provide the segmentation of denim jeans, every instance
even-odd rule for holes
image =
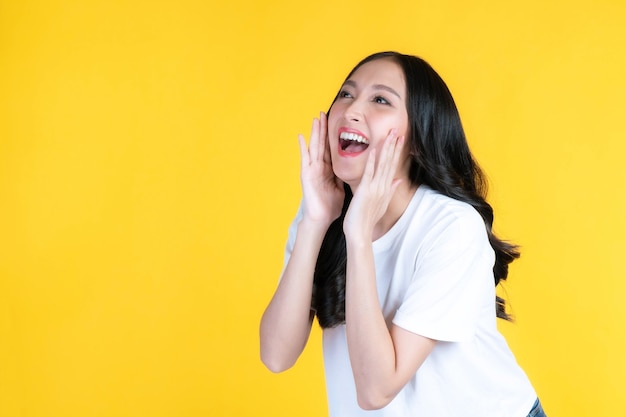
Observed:
[[[539,400],[540,399],[537,399],[527,417],[547,417],[543,409]]]

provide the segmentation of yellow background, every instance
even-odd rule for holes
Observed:
[[[258,321],[280,274],[286,230],[299,202],[297,133],[308,133],[311,118],[328,106],[344,76],[359,59],[374,51],[392,49],[423,56],[439,71],[455,95],[474,153],[490,177],[497,232],[523,246],[523,258],[514,263],[504,292],[518,321],[500,325],[517,357],[530,376],[550,417],[625,415],[626,337],[626,177],[623,156],[626,152],[626,2],[616,1],[363,1],[140,1],[0,0],[0,417],[80,416],[323,416],[326,409],[318,328],[296,368],[276,376],[263,368],[258,357]]]

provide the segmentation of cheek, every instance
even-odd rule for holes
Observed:
[[[337,133],[339,125],[338,118],[338,114],[340,113],[335,110],[334,112],[332,107],[327,116],[327,133],[329,138],[329,142],[331,145],[336,144],[338,140]]]
[[[398,117],[397,124],[397,125],[399,129],[399,134],[405,136],[405,139],[408,135],[408,116],[405,114],[400,117]]]
[[[340,111],[337,110],[335,103],[330,109],[327,114],[328,126],[329,130],[332,126],[336,126],[337,122],[339,118]]]

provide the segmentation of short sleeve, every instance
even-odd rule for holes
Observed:
[[[461,213],[455,213],[452,218],[434,227],[417,257],[414,271],[404,297],[393,319],[394,324],[411,332],[440,341],[465,341],[474,334],[482,310],[486,308],[494,309],[495,295],[493,273],[494,253],[489,243],[484,223],[478,213],[472,209]]]

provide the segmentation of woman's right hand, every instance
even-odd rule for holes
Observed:
[[[299,134],[299,141],[301,156],[301,180],[303,192],[303,220],[307,219],[313,222],[323,224],[327,227],[340,216],[344,198],[343,182],[335,176],[332,166],[327,129],[327,121],[325,113],[320,112],[320,119],[314,118],[308,148],[304,136]]]
[[[297,226],[297,232],[288,261],[284,269],[277,289],[261,320],[260,331],[261,360],[272,372],[280,372],[293,366],[302,352],[308,340],[313,320],[311,308],[312,294],[316,261],[325,235],[331,223],[340,216],[344,198],[343,183],[335,177],[332,167],[327,135],[327,125],[325,113],[321,113],[319,119],[314,119],[308,147],[303,136],[299,134],[299,140],[301,155],[301,179],[303,191],[302,210],[303,216]]]

